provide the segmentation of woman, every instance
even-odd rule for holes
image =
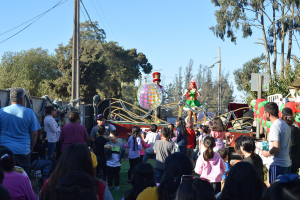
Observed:
[[[99,199],[100,200],[106,199],[111,200],[113,199],[110,192],[108,187],[101,181],[96,179],[96,175],[94,170],[92,161],[91,154],[87,146],[83,144],[70,144],[65,150],[62,154],[60,159],[55,169],[49,179],[45,183],[41,191],[41,200],[56,200],[57,198],[54,192],[57,184],[60,179],[64,176],[72,172],[78,171],[85,172],[93,178]]]
[[[216,147],[214,148],[214,152],[216,152],[220,149],[224,148],[223,138],[224,140],[225,138],[225,132],[226,130],[224,125],[222,121],[219,117],[215,117],[213,120],[213,125],[211,133],[212,137],[214,137],[216,140]]]
[[[29,178],[20,173],[16,172],[14,168],[15,168],[15,161],[13,152],[11,151],[7,148],[1,148],[0,151],[0,166],[4,173],[4,177],[2,185],[7,189],[11,196],[11,199],[14,200],[24,199],[29,200],[36,200],[37,198],[31,186]]]
[[[220,200],[259,200],[261,197],[263,192],[266,188],[266,186],[259,176],[258,175],[254,168],[250,163],[246,162],[239,162],[229,170],[229,173],[227,178],[226,179],[223,191],[217,195],[217,199]]]
[[[184,154],[180,153],[176,153],[172,154],[168,157],[167,158],[165,162],[165,173],[164,177],[162,181],[158,187],[149,187],[142,192],[140,194],[137,199],[138,200],[143,200],[147,199],[156,200],[173,200],[175,199],[177,190],[180,185],[182,175],[192,175],[193,170],[193,166],[189,158]]]
[[[171,138],[175,137],[174,130],[175,127],[174,124],[170,124],[169,123],[168,128],[170,131],[170,138]]]
[[[200,108],[201,106],[200,102],[197,99],[198,94],[200,97],[201,95],[201,90],[198,90],[194,79],[190,84],[189,88],[185,90],[185,91],[183,95],[184,97],[185,95],[188,100],[186,102],[192,109],[196,110]],[[186,104],[183,108],[184,110],[188,111],[189,116],[188,117],[188,121],[192,121],[192,114],[194,118],[194,124],[198,123],[197,122],[197,113],[193,113]]]
[[[300,149],[300,129],[297,127],[293,126],[294,120],[293,113],[291,109],[289,108],[283,108],[282,113],[282,120],[284,120],[289,126],[291,130],[291,144],[289,152],[290,158],[292,162],[291,169],[291,173],[293,173],[297,174],[300,167],[300,153],[299,155]]]
[[[131,189],[126,191],[123,200],[136,200],[139,194],[144,191],[144,189],[148,188],[149,187],[155,187],[156,185],[156,183],[154,175],[154,170],[151,164],[147,163],[140,163],[134,168],[131,183],[132,187]]]
[[[187,147],[188,141],[187,137],[187,133],[185,121],[182,117],[178,117],[176,120],[176,124],[177,128],[175,132],[175,136],[176,137],[172,138],[172,142],[175,142],[175,146],[177,143],[178,149],[177,147],[175,151],[180,152],[186,154]]]
[[[130,183],[132,176],[132,171],[136,165],[138,165],[140,161],[140,151],[142,148],[142,140],[140,136],[141,130],[139,126],[134,126],[132,129],[132,135],[129,137],[128,142],[126,146],[128,148],[130,148],[129,155],[128,155],[130,167],[128,171],[128,178],[127,182]]]
[[[61,131],[60,138],[61,143],[62,141],[62,146],[61,151],[63,152],[66,148],[67,146],[71,144],[78,143],[85,144],[85,142],[87,142],[89,138],[88,135],[86,128],[82,125],[78,123],[78,122],[80,118],[78,112],[72,111],[69,115],[69,119],[71,123],[68,124],[63,127]]]
[[[57,110],[53,107],[55,106],[47,106],[45,111],[46,115],[45,119],[44,117],[44,122],[45,132],[47,133],[48,143],[48,152],[47,156],[52,158],[55,150],[56,145],[56,141],[57,143],[59,139],[59,134],[58,134],[64,124],[61,124],[59,127],[58,125],[54,118],[57,117]]]

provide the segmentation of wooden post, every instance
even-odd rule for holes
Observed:
[[[179,117],[183,116],[182,115],[183,106],[179,106],[178,118]]]

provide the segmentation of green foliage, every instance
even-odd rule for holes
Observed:
[[[53,55],[49,54],[47,50],[43,50],[41,47],[36,49],[31,49],[26,51],[16,52],[5,52],[2,58],[0,65],[0,88],[7,89],[5,88],[20,87],[25,88],[30,91],[31,96],[41,96],[45,94],[43,84],[44,81],[48,81],[50,82],[62,76],[57,67],[57,58]]]

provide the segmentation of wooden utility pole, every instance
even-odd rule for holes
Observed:
[[[73,31],[73,38],[72,63],[72,96],[71,100],[78,99],[80,98],[80,77],[79,54],[80,34],[79,36],[80,28],[79,8],[79,0],[74,0],[74,12]],[[73,107],[77,105],[79,106],[79,102],[75,103],[73,103]]]
[[[258,91],[257,95],[258,99],[261,98],[262,94],[262,75],[260,75],[262,74],[258,75]],[[260,128],[261,124],[257,121],[256,126],[256,138],[259,139],[260,137]]]
[[[222,107],[221,92],[221,56],[220,47],[218,48],[219,52],[218,54],[219,60],[219,70],[218,85],[218,114],[220,115],[222,112]]]

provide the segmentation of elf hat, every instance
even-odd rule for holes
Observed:
[[[154,72],[153,75],[153,82],[157,81],[161,82],[160,75],[162,75],[158,72]]]

